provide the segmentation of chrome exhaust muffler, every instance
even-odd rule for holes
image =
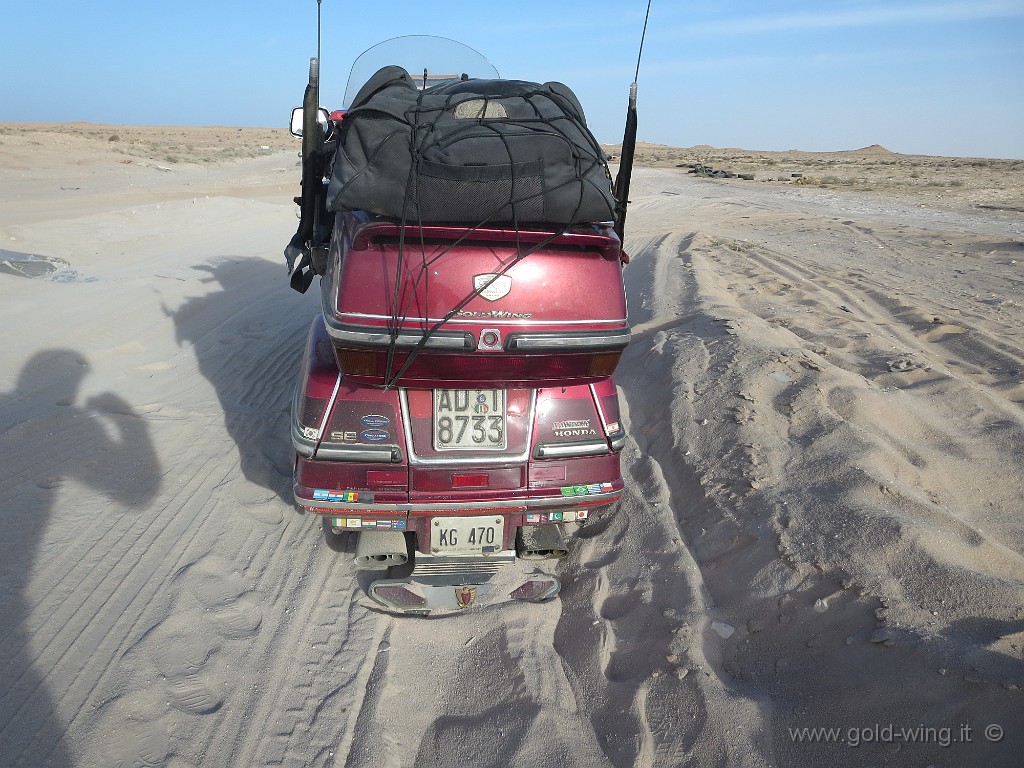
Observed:
[[[357,568],[365,570],[385,570],[389,567],[403,565],[408,561],[408,551],[404,534],[399,531],[363,531],[359,533],[354,560]]]
[[[529,526],[525,525],[518,528],[516,539],[516,552],[518,557],[527,560],[557,559],[567,554],[567,545],[557,524],[546,524],[548,525]]]

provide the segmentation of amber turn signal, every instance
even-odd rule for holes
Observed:
[[[611,376],[617,366],[621,353],[619,350],[612,352],[600,352],[592,354],[590,360],[588,374],[591,376]]]
[[[339,368],[343,374],[365,376],[377,376],[376,361],[377,356],[376,351],[350,349],[335,347],[335,353]]]

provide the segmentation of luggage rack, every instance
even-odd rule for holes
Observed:
[[[549,229],[529,227],[521,228],[488,227],[454,224],[434,224],[404,223],[388,218],[369,220],[352,235],[351,249],[357,251],[365,250],[372,245],[396,243],[402,241],[410,245],[424,244],[449,246],[469,242],[480,245],[492,244],[506,247],[517,244],[542,245],[546,248],[570,247],[576,249],[599,251],[609,261],[619,260],[622,255],[621,243],[610,226],[599,224],[574,225],[570,228]]]

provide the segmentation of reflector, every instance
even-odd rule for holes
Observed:
[[[419,607],[426,604],[426,599],[400,584],[386,584],[382,585],[372,584],[370,590],[372,595],[387,603],[400,608],[411,607]]]
[[[377,356],[375,352],[366,350],[358,350],[336,347],[335,349],[338,366],[344,374],[362,376],[377,376]]]
[[[452,475],[452,488],[486,488],[489,484],[489,476],[485,473],[467,474],[469,473],[458,473]]]
[[[534,579],[526,582],[520,586],[511,593],[511,597],[516,600],[533,601],[541,601],[549,599],[555,596],[559,589],[559,582],[552,577],[546,577],[542,579]]]
[[[588,373],[592,376],[607,377],[613,374],[622,352],[616,351],[614,352],[604,352],[592,354]]]
[[[611,375],[621,355],[620,351],[553,355],[549,354],[520,355],[514,354],[443,354],[421,351],[401,376],[403,381],[428,382],[433,386],[447,382],[457,381],[467,386],[477,383],[499,382],[504,386],[535,385],[552,382],[549,386],[586,382]],[[348,376],[381,377],[386,369],[387,353],[338,349],[339,365]],[[391,375],[395,374],[405,366],[407,355],[403,352],[395,354],[392,364]],[[354,354],[364,355],[377,358],[372,362],[364,357],[356,358]]]

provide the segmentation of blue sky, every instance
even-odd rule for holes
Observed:
[[[683,147],[697,144],[770,150],[842,150],[879,143],[897,152],[1024,159],[1024,0],[780,0],[773,2],[746,0],[654,0],[639,82],[640,139]],[[51,0],[39,3],[10,1],[4,11],[4,45],[0,51],[0,121],[83,121],[123,124],[282,126],[303,93],[310,56],[315,53],[316,0],[175,0],[166,3]],[[486,3],[482,2],[375,3],[323,0],[323,104],[339,106],[352,60],[373,43],[402,34],[438,34],[461,40],[487,55],[505,78],[564,81],[577,92],[599,141],[619,142],[647,0]]]

